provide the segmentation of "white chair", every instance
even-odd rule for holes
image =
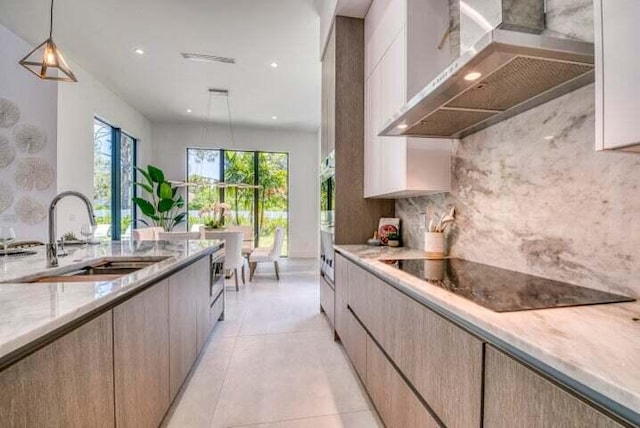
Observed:
[[[248,257],[254,249],[254,233],[253,226],[249,225],[235,225],[228,228],[229,231],[238,231],[243,233],[243,245],[242,250],[243,256]]]
[[[277,280],[279,280],[279,266],[278,261],[280,257],[284,240],[284,229],[278,226],[275,231],[274,241],[272,247],[256,248],[249,257],[250,277],[250,281],[254,278],[255,272],[258,263],[269,262],[273,262],[274,264],[275,272]]]
[[[162,231],[158,233],[158,240],[164,240],[168,241],[173,240],[199,240],[201,236],[200,232],[166,232]]]
[[[96,239],[100,240],[105,239],[111,236],[111,225],[109,224],[101,224],[96,226],[93,236],[94,239]]]
[[[133,239],[137,241],[150,240],[157,240],[159,233],[165,230],[161,227],[149,227],[145,228],[133,229],[132,232]]]
[[[201,228],[205,225],[201,224],[194,224],[193,226],[192,224],[190,231],[192,232],[196,232],[200,233],[201,232]]]
[[[243,284],[245,283],[244,266],[244,260],[242,254],[242,249],[243,235],[241,232],[225,231],[215,231],[205,233],[205,239],[220,239],[225,241],[225,247],[224,267],[225,271],[229,271],[234,272],[236,291],[239,291],[238,269],[240,268],[242,273],[242,278]]]

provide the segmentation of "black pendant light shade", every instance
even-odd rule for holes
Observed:
[[[22,59],[19,63],[28,70],[43,80],[50,80],[68,82],[77,82],[77,79],[69,67],[60,51],[57,47],[52,37],[53,27],[53,0],[51,2],[50,29],[49,38],[38,46]]]

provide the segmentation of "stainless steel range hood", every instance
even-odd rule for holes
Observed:
[[[394,115],[379,136],[409,136],[443,138],[461,138],[581,87],[594,81],[594,47],[592,43],[496,28],[487,33],[409,101],[399,112]],[[504,28],[516,28],[508,25],[500,25]]]

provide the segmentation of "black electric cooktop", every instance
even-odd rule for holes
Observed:
[[[433,260],[418,259],[414,260],[407,259],[403,260],[383,260],[384,263],[424,280],[433,286],[437,286],[468,299],[482,306],[497,312],[505,312],[562,307],[635,301],[635,299],[575,285],[459,259]]]

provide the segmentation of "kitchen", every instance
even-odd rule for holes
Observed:
[[[17,63],[40,42],[41,25],[30,22],[31,12],[48,20],[51,3],[31,0],[23,6],[0,1],[0,166],[0,239],[9,228],[22,240],[40,241],[45,245],[5,251],[0,259],[0,426],[355,427],[640,427],[640,329],[637,214],[640,134],[635,76],[639,70],[631,30],[640,9],[633,1],[573,0],[289,0],[268,5],[254,3],[157,5],[157,14],[138,14],[149,34],[137,33],[128,13],[114,42],[125,54],[103,44],[105,35],[80,17],[101,14],[112,23],[132,5],[57,0],[53,34],[78,82],[42,82]],[[286,200],[288,257],[279,258],[282,267],[264,266],[246,282],[224,267],[226,244],[220,239],[141,240],[114,218],[110,235],[98,245],[58,245],[59,238],[101,215],[95,196],[93,126],[95,119],[136,140],[138,166],[155,164],[165,173],[149,186],[193,186],[189,150],[208,149],[203,158],[250,152],[254,168],[248,190],[259,196],[261,153],[287,153],[287,175]],[[195,34],[202,52],[238,55],[238,68],[218,63],[210,69],[181,69],[172,64]],[[27,123],[36,123],[48,138],[22,137]],[[176,25],[175,43],[149,29]],[[171,19],[184,14],[195,21],[193,33]],[[188,219],[175,229],[187,235],[196,221],[187,207]],[[210,95],[220,80],[231,86],[221,97]],[[265,236],[257,221],[252,224],[256,248]],[[255,219],[263,202],[256,197],[250,205]],[[18,169],[29,171],[24,182],[12,180]],[[223,173],[228,163],[204,160]],[[187,205],[196,199],[194,190],[185,190]],[[251,79],[231,80],[253,68]],[[271,52],[276,40],[289,46]],[[134,203],[132,217],[145,219]],[[219,38],[233,44],[208,45]],[[122,40],[134,33],[141,41]]]

